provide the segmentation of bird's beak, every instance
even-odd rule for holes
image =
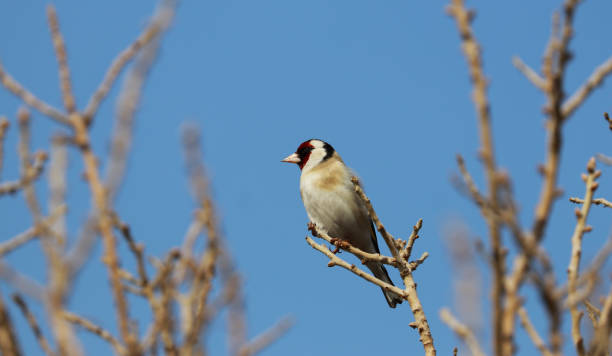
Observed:
[[[292,163],[296,163],[296,164],[301,162],[300,158],[298,157],[297,153],[294,153],[290,155],[282,160],[280,161],[283,162]]]

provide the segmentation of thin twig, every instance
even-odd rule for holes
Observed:
[[[518,309],[518,314],[522,325],[525,330],[536,347],[540,352],[544,356],[554,356],[548,348],[533,325],[530,320],[527,312],[523,306]]]
[[[190,354],[197,341],[197,336],[205,326],[208,298],[213,286],[212,281],[216,274],[215,267],[221,252],[220,244],[221,238],[218,226],[216,208],[211,198],[207,179],[201,155],[200,137],[195,127],[186,127],[183,132],[183,140],[187,169],[193,194],[200,208],[197,217],[205,228],[208,239],[206,249],[198,264],[186,304],[191,310],[192,316],[185,325],[185,339],[181,353]]]
[[[448,13],[455,19],[462,43],[462,49],[468,65],[473,88],[472,95],[477,114],[481,145],[479,153],[484,165],[487,179],[488,201],[493,211],[498,210],[498,183],[491,123],[490,106],[487,94],[488,82],[483,71],[482,57],[479,44],[474,35],[471,25],[473,14],[465,8],[464,0],[452,0],[447,9]],[[502,354],[502,349],[511,350],[511,339],[504,335],[502,324],[502,304],[505,292],[504,288],[505,258],[501,242],[500,224],[496,219],[485,215],[484,217],[487,222],[492,254],[493,268],[493,283],[492,288],[493,310],[493,342],[496,356]]]
[[[373,261],[397,267],[399,263],[392,257],[386,256],[376,253],[369,253],[362,250],[352,245],[348,241],[330,237],[325,231],[317,227],[313,224],[309,224],[309,230],[311,230],[314,236],[318,237],[337,247],[350,253],[356,256],[361,260],[362,264]]]
[[[120,220],[118,215],[115,213],[113,213],[113,224],[117,227],[128,244],[130,250],[134,256],[136,260],[139,279],[138,280],[138,285],[141,287],[146,287],[149,282],[145,266],[144,255],[144,247],[142,244],[136,243],[131,233],[131,229],[127,224]]]
[[[48,218],[42,220],[42,224],[36,225],[13,237],[7,240],[0,243],[0,257],[1,257],[21,246],[34,238],[39,235],[42,228],[46,225],[50,226],[58,219],[65,214],[66,210],[66,206],[64,205],[55,209]]]
[[[1,175],[3,166],[4,152],[4,142],[6,133],[9,127],[9,122],[7,118],[3,116],[0,116],[0,181],[1,179]]]
[[[193,252],[195,243],[198,237],[201,233],[204,227],[202,222],[196,218],[190,223],[183,239],[183,244],[181,248],[181,255],[182,257],[175,270],[175,283],[179,284],[183,282],[187,276],[188,268],[193,273],[195,273],[195,263],[193,257]],[[196,217],[201,213],[199,211],[195,213]]]
[[[571,239],[572,244],[571,257],[567,271],[568,275],[568,298],[570,306],[570,312],[572,320],[572,338],[578,354],[580,356],[586,355],[583,338],[580,331],[580,320],[582,316],[582,312],[578,310],[576,303],[574,301],[578,282],[580,258],[582,251],[582,238],[584,234],[594,192],[597,188],[598,184],[595,180],[602,173],[596,170],[596,162],[593,156],[587,164],[586,191],[583,204],[581,210],[576,210],[577,221],[574,232]]]
[[[76,105],[74,96],[72,92],[72,88],[70,76],[70,72],[67,60],[67,55],[64,40],[59,28],[59,23],[55,9],[53,5],[47,5],[47,15],[54,48],[59,67],[59,73],[60,85],[64,106],[68,114],[72,114],[76,109]]]
[[[50,191],[48,203],[49,211],[54,211],[59,208],[66,205],[67,174],[68,160],[68,154],[65,142],[56,136],[52,139],[48,179],[49,191]],[[58,239],[57,243],[62,250],[65,247],[67,236],[65,215],[60,217],[49,225],[54,234]]]
[[[66,320],[77,325],[90,332],[98,336],[109,343],[113,348],[117,354],[121,355],[125,354],[125,350],[119,341],[108,331],[102,327],[83,317],[67,311],[63,311],[63,316]]]
[[[602,205],[605,207],[612,208],[612,202],[609,201],[603,198],[594,198],[596,199],[592,199],[591,203],[597,205]],[[578,204],[584,204],[584,200],[576,197],[571,197],[570,196],[569,201]]]
[[[0,64],[0,82],[5,88],[23,101],[27,105],[37,110],[47,116],[64,125],[69,125],[70,121],[67,115],[43,101],[39,99],[26,89],[5,71],[1,63]]]
[[[453,316],[449,309],[444,308],[440,310],[439,316],[442,320],[469,348],[473,356],[486,356],[479,343],[470,328],[463,324]]]
[[[607,112],[604,112],[604,118],[607,122],[609,126],[609,129],[612,130],[612,120]]]
[[[394,258],[398,263],[398,268],[404,283],[405,289],[405,294],[399,294],[405,297],[409,304],[415,320],[413,325],[418,331],[420,336],[420,340],[424,348],[426,356],[436,356],[436,351],[432,334],[427,319],[416,289],[416,285],[412,272],[417,265],[409,263],[410,254],[414,243],[422,226],[422,219],[419,219],[410,236],[408,242],[397,240],[387,231],[377,215],[369,199],[361,187],[359,181],[356,177],[352,177],[351,180],[354,186],[355,191],[365,205],[372,220],[377,229],[385,241]],[[424,255],[423,260],[428,256]]]
[[[604,356],[609,355],[610,339],[610,335],[612,331],[612,290],[610,290],[603,304],[603,307],[600,313],[600,317],[595,328],[594,337],[593,337],[589,348],[588,355],[593,356]]]
[[[47,308],[59,355],[81,355],[82,353],[71,326],[62,319],[60,314],[64,306],[66,293],[68,289],[68,276],[65,263],[58,248],[49,237],[52,231],[46,224],[42,212],[42,208],[31,180],[27,179],[23,188],[27,205],[32,215],[34,223],[42,237],[41,242],[47,261],[49,276],[48,290],[47,295],[48,299]],[[23,108],[18,111],[19,141],[18,151],[21,163],[21,177],[28,177],[34,175],[30,159],[30,143],[31,139],[30,124],[30,115],[27,109]],[[42,153],[46,158],[46,154]]]
[[[100,175],[98,164],[98,160],[91,148],[89,132],[83,117],[77,114],[73,114],[73,119],[72,123],[75,133],[75,139],[80,149],[85,169],[85,174],[93,199],[93,203],[95,207],[95,214],[98,220],[98,227],[101,234],[104,248],[104,261],[107,266],[110,282],[112,289],[114,302],[117,308],[116,315],[118,320],[121,337],[130,352],[138,349],[136,336],[130,330],[130,323],[129,310],[119,275],[119,257],[117,252],[116,239],[113,233],[109,202]]]
[[[587,314],[592,323],[593,329],[597,328],[598,320],[600,317],[601,311],[595,306],[587,300],[584,301],[584,302],[587,312]]]
[[[545,79],[540,76],[536,71],[523,62],[521,58],[517,56],[513,56],[512,61],[513,65],[537,88],[543,91],[547,90],[546,89],[546,83]]]
[[[352,272],[358,276],[386,290],[397,294],[406,299],[409,296],[407,292],[395,286],[381,280],[375,277],[361,269],[341,259],[334,254],[326,247],[317,243],[309,237],[307,235],[306,240],[310,246],[326,255],[331,260],[328,264],[329,267],[338,266],[342,267]]]
[[[111,67],[99,89],[91,100],[97,97],[101,100],[105,94],[107,84],[109,89],[114,79],[125,63],[137,53],[134,64],[126,75],[117,102],[116,115],[110,149],[110,153],[105,176],[105,184],[110,202],[114,200],[124,176],[131,142],[135,116],[140,104],[144,85],[157,56],[161,39],[172,21],[174,15],[176,2],[165,0],[157,10],[145,32],[125,52],[120,54]],[[90,113],[86,110],[84,114],[85,120],[88,126],[97,108],[91,107],[94,112]]]
[[[293,320],[289,317],[284,317],[274,325],[265,331],[241,348],[238,354],[240,356],[249,356],[257,354],[273,343],[281,337],[291,328],[293,324]]]
[[[18,180],[5,182],[0,183],[0,196],[6,194],[13,194],[24,188],[24,187],[37,180],[42,174],[44,169],[44,165],[47,160],[47,156],[44,152],[40,152],[35,155],[34,160],[32,164],[27,167],[29,167],[22,175]]]
[[[50,356],[54,356],[55,354],[52,350],[49,343],[43,334],[35,317],[30,310],[25,301],[21,296],[17,294],[13,294],[12,298],[15,303],[19,308],[26,319],[35,336],[36,339],[42,349],[46,355]]]
[[[609,57],[605,62],[598,66],[582,85],[563,103],[562,109],[564,117],[568,117],[572,115],[577,108],[583,103],[592,91],[601,85],[606,77],[612,73],[612,57]]]
[[[0,278],[8,285],[25,295],[40,302],[45,297],[46,291],[44,287],[38,282],[12,268],[2,259],[0,259]]]
[[[97,112],[98,108],[112,87],[124,67],[138,54],[141,49],[152,41],[156,37],[160,30],[160,22],[156,21],[152,21],[144,30],[137,38],[137,39],[115,57],[104,76],[102,81],[90,99],[83,113],[83,114],[89,124]]]
[[[0,297],[0,354],[7,356],[19,356],[22,354],[20,345],[16,335],[14,326],[3,299],[4,298]]]

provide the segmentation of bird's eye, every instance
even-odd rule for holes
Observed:
[[[300,147],[297,151],[298,156],[303,159],[305,157],[312,151],[313,147],[307,146],[303,146],[305,147]]]

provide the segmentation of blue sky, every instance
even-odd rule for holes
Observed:
[[[423,351],[416,332],[407,326],[413,319],[408,306],[389,310],[379,289],[338,268],[326,268],[326,258],[305,244],[307,219],[298,192],[299,169],[279,162],[304,140],[314,137],[327,140],[360,175],[379,215],[391,233],[406,238],[417,219],[424,218],[424,227],[414,253],[430,252],[430,259],[414,274],[439,354],[449,354],[458,341],[438,319],[439,308],[453,305],[452,270],[444,234],[451,220],[464,220],[472,236],[486,237],[486,228],[473,204],[455,191],[449,179],[456,170],[455,154],[462,153],[479,186],[485,185],[476,154],[479,145],[466,65],[454,22],[444,12],[445,1],[227,1],[183,1],[149,78],[137,118],[130,167],[115,208],[151,253],[158,256],[180,243],[195,206],[188,189],[179,140],[181,122],[194,121],[202,131],[204,156],[230,249],[245,278],[250,336],[258,333],[287,313],[297,321],[292,331],[267,350],[265,355],[367,355],[398,351],[414,355]],[[483,47],[485,68],[490,84],[494,136],[499,164],[511,171],[524,225],[529,225],[541,182],[535,166],[544,158],[544,98],[510,63],[515,54],[537,69],[550,31],[551,13],[561,2],[511,2],[469,1],[478,12],[473,28]],[[77,102],[82,108],[116,54],[135,38],[155,8],[153,2],[108,1],[102,2],[54,1],[67,45]],[[559,280],[564,281],[574,221],[573,208],[566,198],[585,194],[580,176],[590,155],[611,151],[610,135],[601,113],[612,109],[609,83],[593,94],[565,127],[560,183],[565,195],[557,202],[545,241],[557,268]],[[44,1],[0,2],[0,58],[6,70],[41,98],[61,107],[55,60],[46,22]],[[568,67],[566,91],[571,94],[594,68],[611,55],[609,16],[612,3],[598,0],[582,3],[576,16],[574,58]],[[80,277],[69,307],[116,332],[105,271],[99,266],[100,246]],[[78,177],[83,168],[74,152],[70,157],[70,232],[73,238],[88,212],[87,187]],[[0,198],[0,240],[25,230],[32,223],[21,195]],[[7,140],[3,180],[17,176],[15,114],[20,102],[0,89],[0,113],[9,116],[13,125]],[[116,88],[97,115],[92,134],[97,155],[106,155],[114,116]],[[585,238],[584,260],[590,259],[607,238],[610,228],[609,212],[595,206],[589,221],[596,229]],[[40,281],[45,273],[36,242],[8,257],[9,262]],[[33,118],[34,148],[47,148],[50,136],[61,128],[36,112]],[[28,356],[40,353],[21,315],[13,313]],[[223,323],[216,323],[208,342],[215,355],[224,353]],[[541,334],[546,334],[546,324],[532,292],[524,293]],[[89,355],[105,355],[109,350],[93,336],[81,334]],[[488,274],[481,276],[487,282],[480,297],[485,323],[489,321]],[[597,195],[612,197],[608,177],[612,171],[605,167]],[[519,350],[525,355],[535,351],[519,327]],[[147,307],[132,300],[134,316],[146,315]],[[130,267],[131,256],[122,248],[122,259]],[[486,328],[478,333],[483,341],[491,338]],[[4,297],[12,290],[0,284]]]

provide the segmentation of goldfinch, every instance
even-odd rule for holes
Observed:
[[[369,253],[380,253],[374,228],[365,205],[355,191],[351,178],[354,174],[344,163],[341,158],[331,145],[321,140],[311,139],[300,144],[296,152],[283,159],[282,162],[293,163],[297,164],[301,170],[300,185],[300,193],[309,219],[318,227],[326,231],[331,237],[345,240],[354,246]],[[377,278],[388,283],[393,284],[383,264],[376,262],[369,262],[365,264]],[[383,289],[383,293],[390,307],[395,308],[396,304],[402,303],[402,298],[395,293]]]

